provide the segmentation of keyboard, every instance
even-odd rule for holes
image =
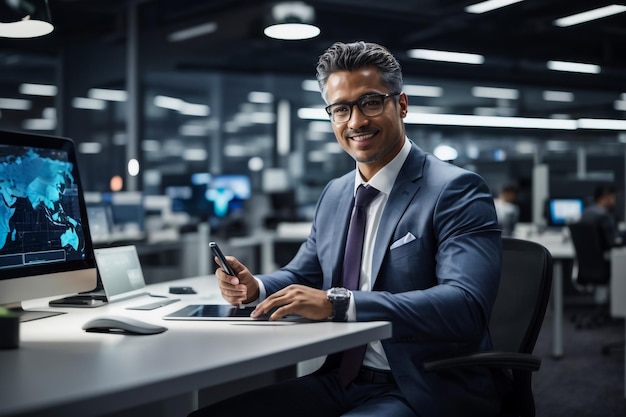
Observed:
[[[175,302],[180,301],[180,299],[168,298],[146,304],[138,306],[132,307],[127,307],[127,309],[132,310],[151,310],[165,306],[166,306]]]

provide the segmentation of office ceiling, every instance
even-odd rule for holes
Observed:
[[[564,28],[553,25],[556,19],[610,4],[610,0],[526,0],[483,14],[470,14],[463,9],[479,0],[311,0],[306,2],[315,8],[315,22],[322,29],[319,37],[302,41],[281,41],[268,38],[262,33],[270,10],[276,2],[259,0],[48,0],[55,28],[53,34],[33,39],[0,39],[0,97],[16,95],[16,84],[48,78],[60,68],[58,59],[68,48],[89,50],[90,54],[127,48],[129,28],[136,20],[139,62],[142,73],[195,73],[205,71],[222,71],[226,73],[302,75],[312,80],[318,55],[335,41],[367,40],[384,44],[400,59],[406,78],[447,83],[445,96],[427,101],[411,98],[410,103],[442,107],[446,113],[473,114],[481,106],[490,106],[508,111],[510,105],[473,97],[468,86],[475,85],[518,88],[524,92],[513,105],[513,113],[497,114],[544,118],[562,114],[574,119],[582,117],[624,119],[626,102],[626,13]],[[483,65],[458,64],[411,59],[406,52],[413,47],[481,54],[486,58]],[[549,59],[600,65],[600,74],[583,74],[552,71],[545,65]],[[216,23],[217,31],[174,43],[168,39],[172,33],[211,22]],[[569,103],[546,102],[541,95],[542,90],[575,91],[576,101]],[[97,66],[116,68],[120,75],[118,87],[123,87],[126,62],[105,59],[97,62]],[[17,112],[5,111],[0,122],[10,123]],[[239,86],[229,85],[229,94]],[[93,66],[85,65],[85,72],[91,71]],[[317,96],[314,103],[322,104]]]
[[[0,39],[0,63],[14,62],[17,56],[22,56],[22,63],[36,65],[58,56],[66,45],[88,43],[97,48],[125,44],[129,21],[129,8],[136,6],[140,39],[141,64],[146,69],[155,68],[185,70],[215,69],[232,71],[312,74],[318,54],[335,41],[368,40],[382,43],[391,49],[402,62],[405,73],[416,76],[433,76],[469,80],[475,79],[564,87],[625,90],[626,76],[626,13],[566,28],[553,25],[555,19],[609,4],[609,1],[582,0],[528,0],[483,14],[469,14],[463,9],[477,0],[408,0],[395,2],[375,0],[312,0],[307,2],[315,8],[315,19],[322,32],[317,38],[303,41],[278,41],[265,37],[262,30],[271,6],[276,2],[252,0],[48,0],[56,29],[51,35],[29,40]],[[452,64],[410,59],[405,52],[412,47],[475,53],[485,55],[485,65]],[[548,59],[598,64],[603,68],[600,75],[586,75],[550,71],[545,67]],[[175,31],[208,22],[216,22],[218,31],[181,42],[168,42],[168,35]]]

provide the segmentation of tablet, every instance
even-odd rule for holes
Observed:
[[[255,307],[247,307],[241,308],[226,304],[194,304],[185,307],[163,317],[163,319],[170,320],[216,320],[239,321],[268,321],[269,317],[271,313],[263,315],[257,318],[249,317]],[[300,315],[289,315],[280,320],[283,321],[298,321],[303,319]]]

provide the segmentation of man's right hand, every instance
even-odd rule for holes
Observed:
[[[222,268],[218,268],[215,273],[218,279],[218,284],[223,297],[227,301],[231,304],[236,306],[254,301],[259,298],[259,286],[257,281],[245,266],[238,261],[234,256],[226,256],[226,259],[237,276],[229,276]]]

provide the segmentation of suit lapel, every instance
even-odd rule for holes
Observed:
[[[372,289],[374,286],[377,278],[385,255],[390,244],[392,237],[397,225],[410,204],[421,187],[421,181],[418,180],[422,179],[425,160],[425,154],[413,143],[412,148],[396,179],[382,216],[378,230],[374,250],[372,264]]]

